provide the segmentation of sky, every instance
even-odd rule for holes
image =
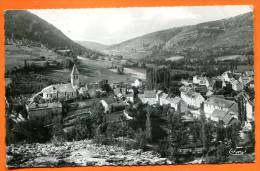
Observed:
[[[152,32],[179,26],[191,25],[209,21],[232,17],[241,14],[252,11],[253,7],[251,6],[242,5],[238,6],[209,6],[177,7],[146,7],[124,8],[97,8],[75,9],[55,9],[33,10],[28,10],[31,12],[42,18],[56,27],[72,40],[83,41],[92,41],[108,45],[119,43],[126,40]]]

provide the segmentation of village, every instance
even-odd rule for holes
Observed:
[[[152,82],[148,83],[150,75],[146,76],[148,81],[137,79],[133,83],[115,82],[112,80],[100,80],[100,82],[86,83],[82,82],[78,68],[74,63],[70,76],[70,82],[65,84],[61,83],[47,86],[27,99],[26,108],[27,118],[24,118],[21,113],[11,114],[10,118],[16,123],[30,121],[34,121],[42,123],[48,127],[54,127],[53,118],[60,116],[62,124],[62,131],[68,135],[72,133],[77,125],[78,120],[94,115],[96,111],[93,112],[93,103],[100,104],[102,112],[105,118],[105,123],[117,124],[121,122],[128,122],[132,120],[137,120],[135,110],[140,102],[153,109],[160,108],[167,109],[166,114],[161,113],[165,111],[156,110],[161,118],[168,118],[171,113],[179,115],[181,120],[190,130],[189,126],[195,123],[203,121],[200,129],[202,132],[200,136],[205,136],[205,128],[204,124],[209,124],[215,128],[220,126],[224,131],[231,127],[239,125],[239,127],[234,134],[235,138],[235,143],[226,137],[222,142],[218,140],[218,133],[213,131],[213,135],[209,142],[194,140],[194,135],[188,135],[188,143],[179,146],[177,153],[184,158],[188,158],[192,154],[203,158],[196,162],[208,162],[203,155],[214,152],[216,143],[224,145],[226,155],[234,157],[252,154],[254,143],[251,138],[254,131],[254,97],[250,96],[249,92],[254,90],[254,71],[247,71],[242,73],[238,73],[227,71],[217,77],[211,78],[200,75],[195,75],[187,79],[180,79],[177,89],[180,91],[174,94],[158,89],[151,89],[151,84],[157,84],[161,81],[150,79]],[[226,89],[230,92],[235,92],[233,96],[224,97],[224,94],[216,93]],[[149,66],[155,73],[160,71],[165,66]],[[147,124],[148,117],[146,113],[144,116]],[[7,101],[7,110],[10,105]],[[171,130],[166,130],[170,135]],[[152,124],[157,124],[153,120]],[[182,160],[187,163],[187,159]],[[152,136],[151,130],[149,135]],[[231,146],[230,144],[236,144]]]
[[[255,131],[254,38],[253,12],[250,6],[217,8],[191,6],[186,8],[194,17],[179,20],[172,16],[180,15],[178,10],[163,7],[114,9],[83,9],[77,12],[78,9],[46,10],[42,12],[35,10],[6,10],[5,15],[5,88],[6,164],[8,168],[32,167],[128,165],[153,165],[219,163],[244,163],[255,162]],[[98,20],[104,18],[104,13],[116,22],[105,23]],[[122,20],[120,11],[124,15],[128,24],[120,26]],[[61,13],[61,19],[53,22],[53,17]],[[76,20],[86,27],[75,27]],[[80,18],[94,22],[81,22]],[[210,15],[205,16],[204,10],[208,10]],[[234,8],[234,15],[228,12]],[[110,10],[118,11],[110,14]],[[159,18],[158,23],[153,20]]]

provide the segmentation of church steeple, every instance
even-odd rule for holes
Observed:
[[[71,84],[74,88],[78,88],[80,83],[79,76],[79,72],[75,64],[74,64],[71,74]]]

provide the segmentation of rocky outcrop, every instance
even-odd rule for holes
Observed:
[[[44,167],[67,166],[73,166],[114,165],[154,165],[171,164],[173,163],[166,158],[162,158],[159,154],[152,151],[132,150],[126,150],[122,147],[107,145],[101,145],[95,144],[90,140],[81,140],[83,141],[67,142],[63,143],[59,145],[50,144],[38,144],[40,143],[33,144],[11,145],[7,147],[7,163],[8,167]]]

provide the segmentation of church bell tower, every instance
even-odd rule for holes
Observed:
[[[75,64],[74,64],[71,74],[71,84],[73,88],[79,88],[80,84],[79,76],[79,72]]]

